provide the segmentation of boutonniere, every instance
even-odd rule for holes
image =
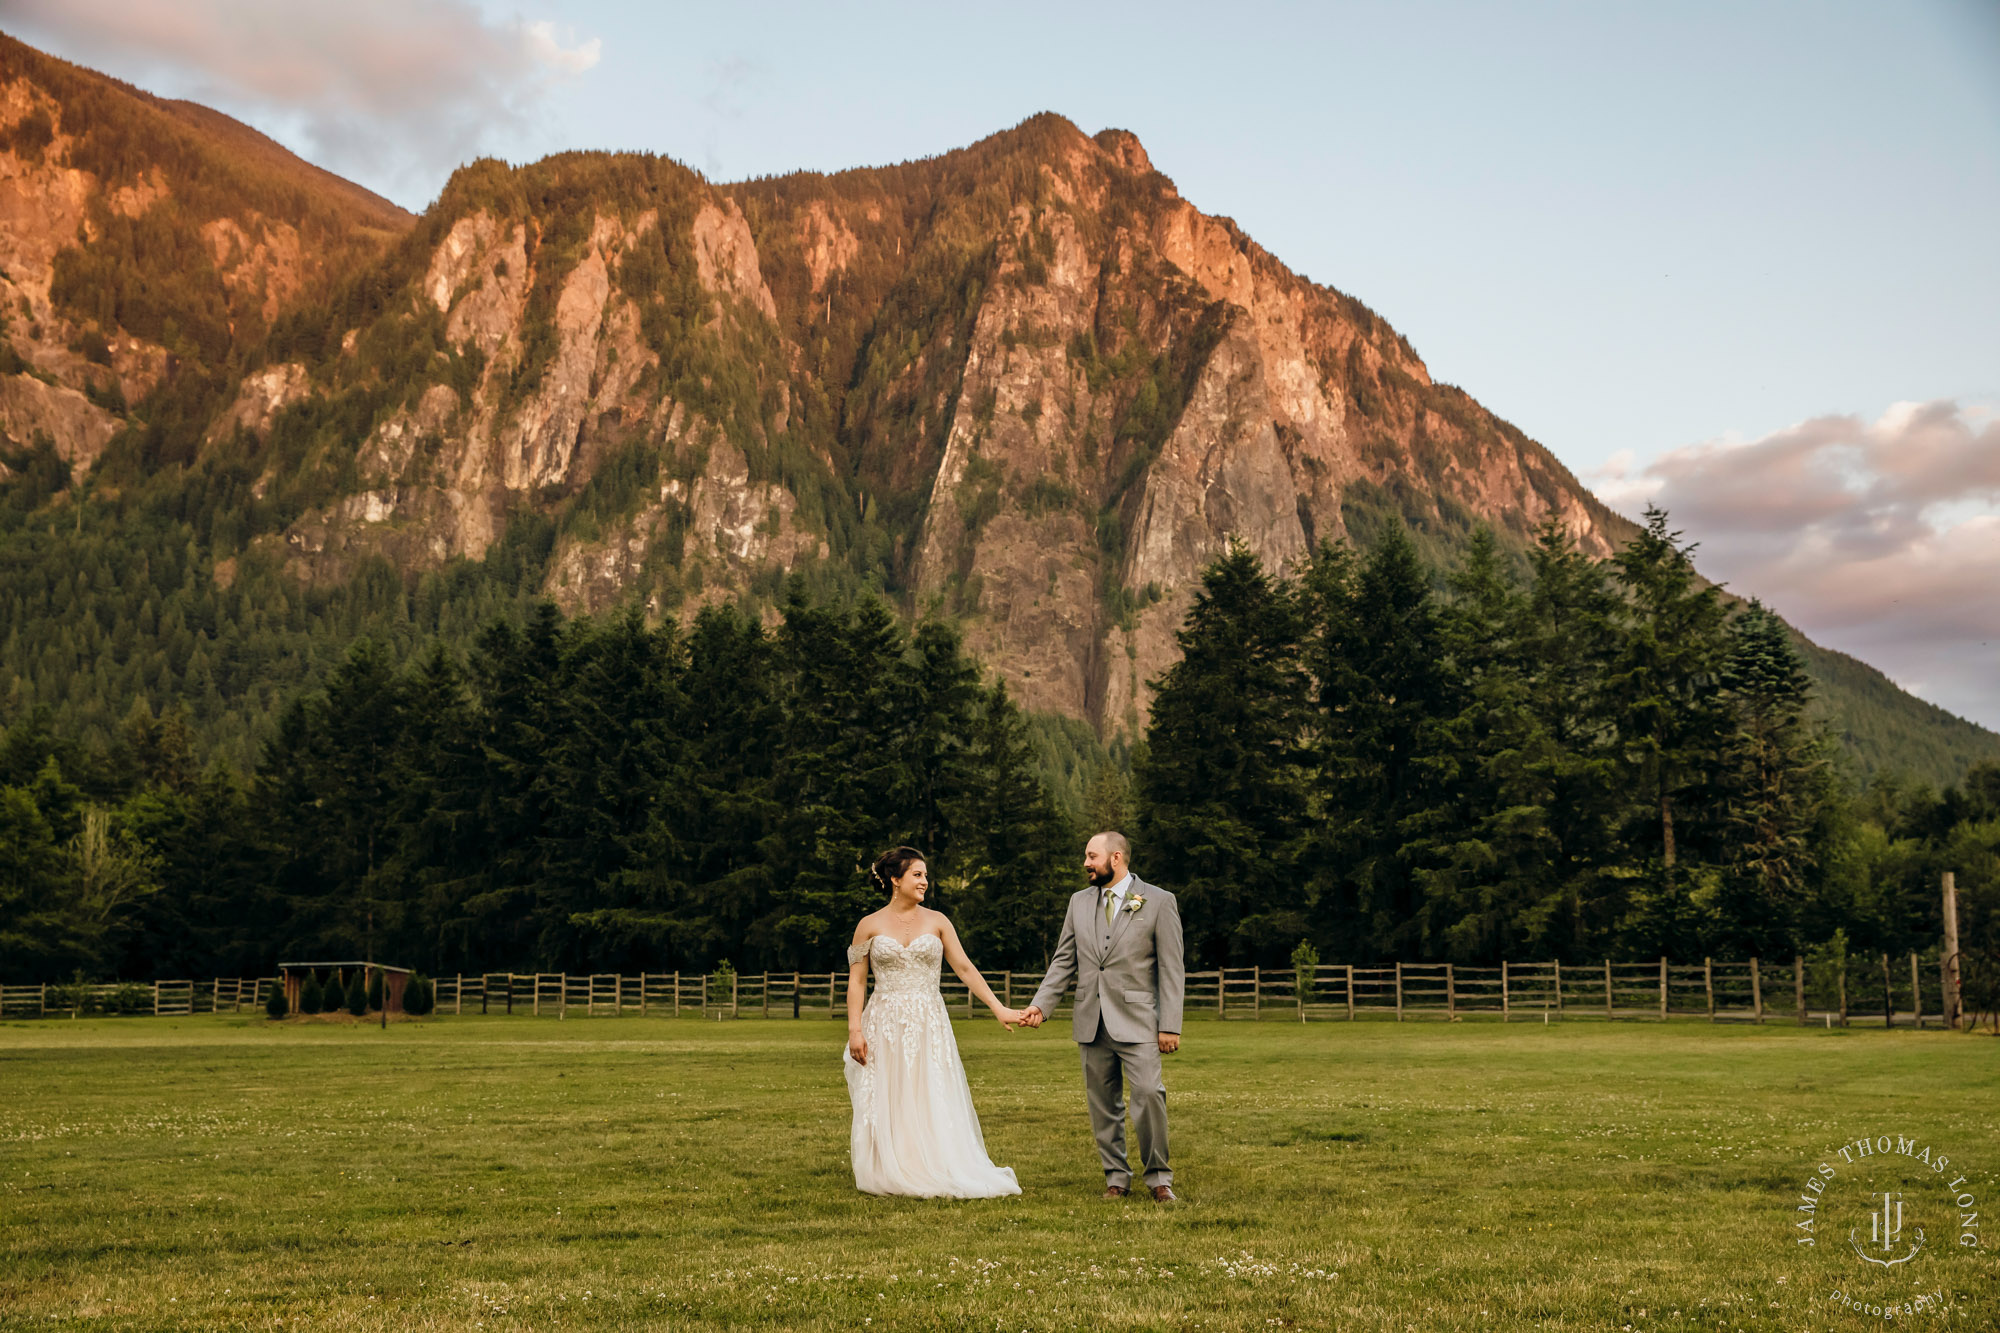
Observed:
[[[1146,900],[1142,895],[1131,895],[1125,899],[1124,910],[1129,913],[1138,911],[1144,904]]]

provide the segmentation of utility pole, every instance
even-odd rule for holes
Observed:
[[[1957,904],[1954,872],[1947,871],[1942,873],[1943,927],[1944,934],[1941,973],[1944,1024],[1947,1030],[1955,1030],[1960,1016],[1960,969]]]

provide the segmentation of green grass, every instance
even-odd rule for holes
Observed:
[[[993,1158],[1018,1169],[1022,1198],[966,1202],[873,1199],[852,1190],[837,1023],[469,1017],[377,1028],[203,1018],[13,1022],[0,1031],[0,1326],[127,1329],[931,1328],[970,1329],[1822,1329],[1882,1324],[1825,1306],[1830,1289],[1890,1288],[1836,1246],[1794,1247],[1791,1202],[1809,1168],[1856,1134],[1903,1130],[1953,1152],[1989,1200],[2000,1155],[2000,1044],[1968,1035],[1631,1024],[1194,1023],[1167,1072],[1181,1207],[1102,1200],[1073,1045],[1055,1028],[1011,1035],[989,1023],[957,1024]],[[2000,1280],[1990,1249],[1963,1253],[1940,1244],[1894,1276],[1906,1290],[1946,1289],[1951,1309],[1916,1322],[1952,1329],[1993,1328]]]

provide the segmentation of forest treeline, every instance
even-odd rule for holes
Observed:
[[[1030,727],[999,684],[985,684],[948,623],[904,624],[880,601],[817,595],[795,578],[771,622],[716,604],[684,627],[628,613],[567,619],[548,604],[491,619],[461,655],[442,642],[404,658],[364,639],[315,691],[292,700],[251,774],[201,762],[181,714],[136,707],[109,748],[58,735],[45,709],[14,718],[0,742],[0,975],[9,980],[267,973],[281,957],[374,956],[432,971],[836,968],[853,921],[878,904],[862,869],[879,848],[908,841],[930,853],[935,894],[982,966],[1035,968],[1044,962],[1077,871],[1083,823],[1125,826],[1141,873],[1180,894],[1193,966],[1284,962],[1303,938],[1330,961],[1766,957],[1934,948],[1939,935],[1938,872],[1958,872],[1966,947],[2000,947],[2000,768],[1982,765],[1944,792],[1885,778],[1857,791],[1812,720],[1809,687],[1787,629],[1757,604],[1733,609],[1700,580],[1662,514],[1610,561],[1590,560],[1554,527],[1518,562],[1482,536],[1449,574],[1426,567],[1404,535],[1391,531],[1365,556],[1328,544],[1296,578],[1276,577],[1240,546],[1211,566],[1179,636],[1184,658],[1163,675],[1129,785],[1104,768],[1079,821],[1042,780]]]
[[[1281,959],[1302,938],[1326,958],[1419,960],[1733,958],[1935,948],[1942,932],[1938,871],[1958,870],[1967,946],[1995,945],[2000,766],[1980,765],[1943,794],[1886,778],[1857,793],[1812,716],[1810,684],[1787,627],[1757,603],[1734,609],[1702,579],[1663,512],[1649,511],[1645,528],[1607,562],[1586,557],[1556,525],[1544,527],[1518,578],[1488,532],[1447,577],[1425,567],[1404,534],[1391,530],[1363,560],[1345,546],[1325,545],[1298,579],[1274,578],[1241,546],[1211,568],[1179,637],[1184,656],[1160,681],[1139,778],[1137,834],[1147,872],[1181,892],[1191,949],[1201,963]]]

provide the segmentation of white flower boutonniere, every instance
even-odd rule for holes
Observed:
[[[1146,900],[1142,895],[1131,895],[1126,898],[1124,906],[1126,912],[1136,912],[1143,906]]]

